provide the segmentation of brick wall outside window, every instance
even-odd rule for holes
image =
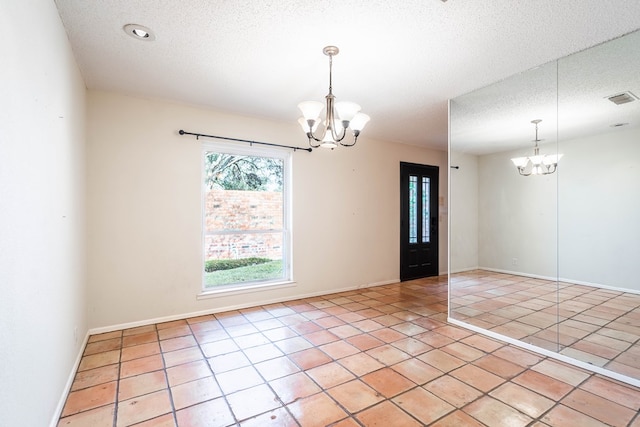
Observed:
[[[205,235],[205,252],[206,259],[235,259],[251,257],[263,257],[273,259],[282,259],[282,231],[283,223],[282,212],[283,192],[223,190],[215,189],[207,192],[206,197],[206,205],[205,226],[207,232],[226,230],[277,230],[273,233],[262,234],[239,234]]]

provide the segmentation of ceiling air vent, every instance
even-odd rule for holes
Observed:
[[[607,99],[617,105],[625,104],[631,102],[635,101],[638,99],[635,95],[630,92],[625,92],[607,97]]]

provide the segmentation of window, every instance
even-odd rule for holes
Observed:
[[[250,286],[270,285],[291,280],[290,270],[289,189],[290,152],[284,150],[234,146],[226,144],[203,144],[203,235],[204,251],[203,291],[227,290]]]
[[[409,207],[409,243],[418,243],[418,176],[414,175],[409,175],[409,194],[408,199]],[[430,212],[429,194],[430,188],[430,178],[423,176],[421,181],[422,189],[422,210],[421,215],[422,227],[422,243],[430,243],[430,228],[429,224]]]
[[[409,199],[408,197],[409,205],[409,243],[417,243],[417,180],[417,176],[411,175],[409,178]]]

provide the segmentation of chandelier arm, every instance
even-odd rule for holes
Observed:
[[[312,132],[312,131],[307,132],[307,135],[309,139],[309,143],[311,144],[311,141],[314,140],[318,142],[321,142],[326,132],[326,128],[325,131],[325,132],[320,138],[316,137]],[[312,145],[312,147],[316,148],[318,147],[316,147]]]
[[[335,97],[332,93],[332,88],[330,83],[329,93],[326,97],[326,108],[327,112],[325,130],[325,134],[330,128],[331,135],[334,141],[339,142],[343,140],[346,135],[346,130],[343,126],[343,130],[340,137],[336,131],[335,126],[336,122],[335,117],[335,107],[334,103]]]
[[[518,167],[518,171],[520,175],[525,176],[529,176],[532,174],[533,168],[532,171],[528,173],[524,173],[525,168],[521,167]]]
[[[326,125],[320,137],[317,137],[313,132],[313,124],[309,123],[309,130],[307,133],[307,137],[308,135],[310,145],[315,148],[319,147],[320,145],[315,146],[311,144],[311,141],[314,140],[317,142],[321,142],[324,138],[326,134],[327,129]]]
[[[342,142],[340,142],[340,145],[347,147],[349,147],[354,146],[357,142],[357,138],[354,138],[352,143],[348,144],[348,143],[346,144]]]
[[[331,72],[330,74],[330,80],[329,93],[326,97],[326,114],[325,133],[330,129],[331,131],[331,135],[335,142],[337,136],[334,128],[335,126],[335,122],[334,101],[335,97],[332,93],[331,80]],[[331,62],[331,54],[330,56],[330,64]]]
[[[307,136],[309,140],[309,144],[313,147],[316,148],[319,146],[315,146],[311,144],[312,139],[317,141],[321,141],[314,136],[313,131],[313,127],[315,123],[315,120],[307,120],[307,124],[309,128],[309,129],[306,133]]]
[[[347,143],[347,144],[340,142],[340,145],[347,147],[349,147],[354,146],[357,142],[357,140],[359,133],[358,131],[354,131],[354,135],[353,142],[350,144]]]
[[[320,144],[313,144],[312,141],[315,140],[319,142],[321,140],[319,140],[312,136],[310,136],[309,139],[309,145],[313,148],[318,148],[322,145]]]
[[[346,130],[344,127],[343,129],[340,136],[337,134],[333,126],[331,128],[331,133],[333,138],[335,142],[340,142],[345,138],[346,134]]]

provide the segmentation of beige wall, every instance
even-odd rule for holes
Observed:
[[[451,270],[455,272],[476,266],[509,273],[561,279],[569,282],[639,292],[640,288],[637,278],[640,273],[638,237],[640,233],[640,200],[637,196],[640,179],[640,129],[615,128],[609,132],[548,145],[541,148],[542,153],[558,152],[562,154],[557,173],[546,176],[521,177],[509,159],[522,155],[522,149],[479,156],[451,151],[451,162],[461,168],[451,171]]]
[[[110,93],[90,91],[88,95],[87,159],[88,197],[88,266],[89,318],[91,328],[102,328],[203,311],[218,311],[398,280],[399,274],[399,161],[407,161],[440,166],[440,196],[447,200],[447,154],[406,145],[387,143],[367,138],[366,131],[356,147],[293,153],[293,258],[295,287],[197,300],[201,285],[201,144],[192,137],[177,135],[180,130],[306,147],[306,142],[297,124],[267,121],[156,100],[147,100]],[[447,218],[441,214],[440,271],[446,272]]]
[[[478,240],[478,156],[472,154],[450,151],[450,165],[457,167],[450,170],[450,237],[450,271],[454,273],[478,268],[479,263]]]
[[[640,294],[640,262],[640,244],[638,240],[640,236],[640,161],[640,128],[613,128],[613,132],[559,143],[558,151],[564,154],[561,160],[558,181],[558,235],[559,247],[558,256],[558,277],[582,283],[588,283],[622,289]]]
[[[47,426],[54,420],[87,331],[85,288],[85,260],[84,137],[85,89],[53,1],[3,0],[0,4],[0,163],[0,338],[0,426]]]

